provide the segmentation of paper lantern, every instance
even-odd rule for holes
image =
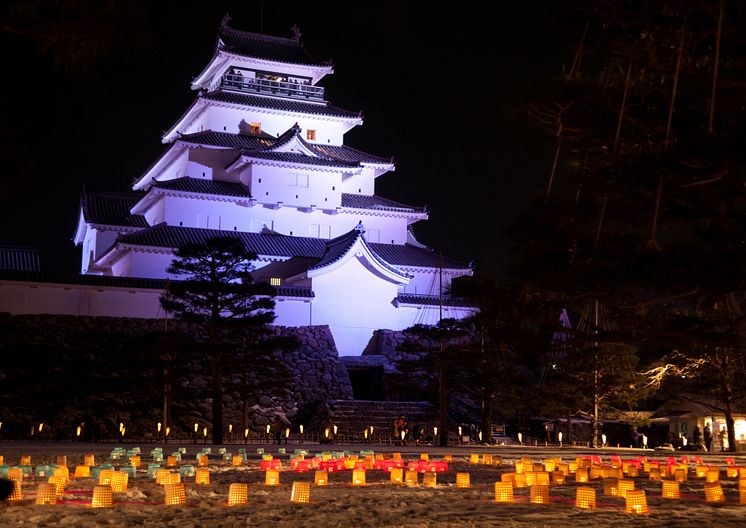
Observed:
[[[482,457],[482,463],[486,465],[491,465],[493,462],[493,458],[491,454],[483,454]]]
[[[514,473],[513,476],[513,486],[516,488],[526,488],[527,486],[527,478],[525,473]]]
[[[67,466],[67,456],[65,455],[59,455],[56,457],[56,461],[55,463],[56,465]]]
[[[646,496],[644,490],[630,490],[625,493],[626,513],[643,514],[647,514],[649,510],[647,504]]]
[[[229,487],[228,501],[228,505],[231,506],[247,504],[248,502],[248,485],[245,483],[231,483]]]
[[[629,477],[638,477],[639,475],[639,470],[637,466],[635,465],[630,465],[628,469],[627,474]]]
[[[279,471],[270,469],[266,471],[265,476],[265,485],[270,486],[276,486],[280,484]]]
[[[443,460],[447,462],[452,462],[453,460],[453,455],[451,454],[446,454],[443,456]]]
[[[210,472],[209,468],[198,468],[196,471],[195,480],[195,484],[200,485],[210,485]]]
[[[743,481],[739,481],[739,500],[739,504],[743,505],[746,504],[746,484],[743,486],[740,485]]]
[[[23,469],[19,467],[12,467],[8,469],[7,478],[10,480],[17,480],[22,481],[24,476],[23,471]]]
[[[118,493],[123,493],[127,491],[129,474],[123,471],[114,471],[111,475],[110,484],[112,491]]]
[[[558,462],[556,466],[556,470],[559,471],[563,472],[566,477],[570,474],[570,465],[567,463]]]
[[[591,466],[589,473],[589,479],[592,480],[600,479],[608,476],[608,471],[605,471],[605,468],[601,466]]]
[[[141,463],[141,456],[139,455],[135,455],[130,457],[130,465],[134,466],[135,467],[139,467]]]
[[[559,470],[556,470],[551,473],[552,479],[552,484],[557,485],[564,485],[566,482],[566,478],[565,473]]]
[[[478,464],[480,459],[479,454],[471,454],[470,457],[470,463],[473,464]]]
[[[586,468],[578,468],[575,473],[575,479],[576,483],[585,483],[589,482],[589,479],[588,472]]]
[[[29,465],[31,464],[31,456],[29,455],[21,455],[19,464],[20,466]]]
[[[662,480],[660,468],[657,468],[651,467],[649,471],[649,480],[654,481],[658,481]]]
[[[428,487],[435,488],[437,485],[437,474],[432,472],[428,472],[423,474],[423,486]]]
[[[205,454],[201,454],[197,456],[197,463],[199,467],[204,467],[208,466],[208,456]]]
[[[662,481],[662,498],[673,499],[680,499],[680,486],[678,481],[664,480],[666,481]]]
[[[571,474],[576,472],[579,466],[578,462],[574,461],[576,462],[569,462],[568,465],[568,470]]]
[[[729,478],[738,478],[739,476],[739,468],[738,468],[734,466],[728,466],[726,469],[726,476]]]
[[[718,480],[713,482],[706,482],[704,486],[705,498],[706,502],[725,502],[725,497],[721,485]]]
[[[167,458],[166,466],[169,467],[175,467],[177,464],[177,457],[174,455],[169,455]]]
[[[402,459],[401,453],[399,452],[396,452],[392,453],[392,459]]]
[[[418,471],[409,471],[409,470],[405,472],[404,482],[406,486],[411,487],[418,487],[419,483]]]
[[[111,485],[112,474],[115,472],[111,469],[103,469],[99,474],[99,478],[98,485]]]
[[[293,482],[291,490],[291,496],[290,498],[291,502],[306,503],[310,502],[310,483],[306,482]]]
[[[243,457],[240,455],[233,455],[231,461],[232,459],[232,466],[236,467],[244,465],[243,464]]]
[[[14,479],[9,480],[12,484],[13,488],[10,494],[7,499],[9,501],[18,501],[23,499],[22,484],[20,480]]]
[[[695,468],[695,473],[697,478],[705,478],[708,470],[708,467],[703,465],[697,465]]]
[[[329,481],[328,476],[328,472],[324,470],[320,470],[315,472],[314,477],[314,484],[318,486],[324,486],[328,485]]]
[[[530,494],[530,502],[534,504],[550,504],[549,487],[545,485],[534,485],[529,488]]]
[[[56,465],[53,470],[53,476],[60,477],[66,482],[69,481],[69,470],[66,466],[62,466]]]
[[[90,478],[90,466],[86,465],[77,465],[75,469],[74,476],[76,479],[79,478]]]
[[[164,486],[165,496],[165,505],[182,505],[186,503],[186,496],[184,484],[179,482],[180,483],[169,483]]]
[[[502,482],[495,482],[495,502],[506,502],[510,503],[514,502],[513,486],[511,482],[500,481]]]
[[[4,456],[2,455],[0,455],[0,467],[2,464],[3,466],[5,462],[4,461]],[[1,425],[1,421],[0,423]]]
[[[390,482],[396,484],[403,484],[403,470],[400,468],[396,468],[391,468],[389,473],[390,477]]]
[[[104,486],[98,485],[94,487],[93,492],[91,506],[93,508],[101,508],[112,507],[113,503],[113,489],[109,486]]]
[[[576,488],[576,496],[575,507],[582,509],[592,509],[596,508],[596,491],[594,488],[583,486]]]
[[[154,474],[157,484],[164,484],[170,482],[170,476],[171,472],[169,469],[161,468],[156,468]]]
[[[635,489],[635,484],[633,480],[627,479],[617,479],[618,496],[625,498],[627,493]]]
[[[456,475],[456,486],[459,488],[471,488],[470,479],[470,474],[465,472],[458,472]]]
[[[57,486],[53,483],[40,483],[37,488],[37,493],[36,497],[35,504],[40,505],[52,505],[56,504],[57,500]]]
[[[366,484],[366,478],[365,473],[366,473],[364,469],[355,469],[352,473],[352,485],[360,486]]]
[[[603,481],[603,491],[604,495],[609,496],[618,496],[619,494],[618,479],[607,479]]]
[[[707,483],[718,482],[719,480],[719,475],[720,473],[719,468],[715,467],[710,467],[707,471],[705,475],[705,478]]]
[[[427,453],[421,453],[420,456],[420,460],[429,461],[429,454]],[[478,458],[478,455],[477,456]]]

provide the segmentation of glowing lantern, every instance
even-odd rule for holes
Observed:
[[[92,454],[85,454],[84,457],[84,465],[90,466],[94,466],[95,464],[95,456]]]
[[[0,465],[4,465],[4,456],[2,455],[0,455]],[[0,424],[2,423],[1,421]]]
[[[618,481],[615,479],[608,479],[603,482],[603,491],[604,495],[611,496],[618,496],[619,494]]]
[[[53,483],[40,483],[38,486],[35,504],[40,505],[52,505],[56,504],[57,500],[57,486]]]
[[[739,475],[739,468],[732,466],[728,466],[726,469],[726,474],[728,478],[737,478]]]
[[[566,482],[566,478],[565,473],[559,470],[557,470],[552,472],[552,483],[555,485],[564,485]]]
[[[175,467],[177,464],[177,457],[174,455],[169,455],[167,458],[167,464],[166,462],[167,467]]]
[[[69,479],[69,469],[65,466],[56,465],[53,470],[53,474],[54,476],[63,478],[66,483]]]
[[[402,458],[401,453],[399,452],[396,452],[392,453],[392,458],[396,460],[401,460]]]
[[[165,505],[182,505],[186,503],[186,496],[184,484],[179,482],[180,483],[169,483],[164,486],[165,496]]]
[[[67,464],[67,459],[66,455],[60,455],[56,457],[56,465],[66,466]]]
[[[419,485],[418,476],[417,471],[409,471],[409,470],[405,472],[405,485],[409,487],[415,487]]]
[[[29,455],[21,455],[19,464],[20,466],[29,465],[31,464],[31,456]]]
[[[596,508],[596,489],[589,487],[582,486],[577,488],[576,494],[575,507],[582,509],[592,509]]]
[[[198,423],[194,423],[194,431],[195,435],[198,433],[199,425]]]
[[[165,436],[168,437],[170,433],[170,428],[168,425],[165,430]]]
[[[635,485],[633,480],[627,479],[618,479],[617,483],[618,491],[618,496],[625,498],[629,492],[635,489],[634,487]]]
[[[492,463],[492,455],[490,454],[484,454],[482,457],[482,463],[486,465],[491,465]]]
[[[456,474],[456,486],[459,488],[471,488],[470,479],[470,474],[465,472],[460,472]]]
[[[710,467],[706,473],[705,477],[707,483],[718,482],[719,480],[719,472],[720,474],[719,468],[715,467],[716,468]]]
[[[725,497],[721,485],[717,480],[713,482],[705,482],[704,489],[706,502],[725,502]]]
[[[625,498],[626,506],[626,513],[644,514],[648,513],[648,507],[645,492],[642,490],[628,490]]]
[[[570,474],[570,465],[567,463],[563,463],[559,462],[561,463],[557,463],[557,470],[562,472],[566,477]]]
[[[589,482],[588,472],[586,468],[581,468],[583,469],[578,468],[575,474],[575,479],[576,483],[585,483]]]
[[[170,482],[170,478],[171,472],[169,469],[157,469],[155,473],[156,484],[162,485]]]
[[[113,503],[113,499],[112,488],[109,486],[104,486],[98,485],[94,487],[93,492],[91,504],[91,508],[101,508],[112,507]]]
[[[447,462],[452,462],[453,460],[453,455],[451,454],[446,454],[443,456],[443,460]]]
[[[513,487],[511,482],[495,482],[495,502],[507,502],[511,503],[514,502]]]
[[[589,479],[592,480],[603,478],[608,475],[608,471],[607,471],[601,466],[592,466],[590,469]]]
[[[739,504],[743,505],[746,504],[746,487],[740,485],[740,481],[739,484]]]
[[[551,458],[548,458],[544,460],[544,470],[551,472],[555,470],[557,464],[555,460]]]
[[[328,472],[323,470],[315,471],[314,478],[314,484],[320,486],[324,486],[328,485]]]
[[[17,501],[23,499],[22,486],[21,481],[15,479],[11,479],[11,481],[13,488],[10,494],[7,499],[9,501]]]
[[[664,480],[662,483],[662,498],[673,499],[680,499],[680,487],[678,481]]]
[[[310,502],[310,483],[306,482],[293,482],[291,490],[291,496],[290,498],[291,502],[306,503]]]
[[[639,476],[639,472],[638,467],[634,465],[630,465],[628,469],[627,474],[629,477],[637,477]]]
[[[527,487],[527,478],[525,473],[514,473],[513,476],[513,484],[515,488],[523,488]]]
[[[77,465],[75,469],[74,476],[76,478],[89,478],[90,476],[90,466],[86,465]]]
[[[708,467],[703,465],[699,465],[695,467],[695,473],[697,478],[705,478],[708,470]]]
[[[390,471],[390,482],[397,484],[402,484],[403,482],[403,470],[400,468],[392,468]]]
[[[13,467],[8,469],[7,478],[10,480],[17,480],[22,482],[23,478],[23,469],[19,467]]]
[[[135,467],[139,467],[141,463],[141,456],[139,455],[135,455],[130,457],[130,465],[134,466]]]
[[[438,435],[438,429],[436,425],[434,428],[433,426],[433,435],[436,436]]]
[[[473,464],[479,464],[480,457],[479,459],[479,454],[471,454],[470,457],[470,463]],[[518,465],[519,464],[516,464],[516,470]]]
[[[208,466],[208,455],[206,454],[202,454],[197,457],[198,466],[200,467],[204,467]]]
[[[232,458],[232,466],[237,467],[242,465],[243,463],[243,457],[240,455],[233,455]]]
[[[534,504],[550,504],[549,487],[545,485],[535,485],[530,487],[530,502]]]
[[[99,478],[98,485],[111,485],[112,475],[115,470],[109,469],[103,469],[99,474]]]
[[[208,432],[208,428],[206,427],[204,427],[203,431],[203,435],[206,439]]]
[[[206,485],[210,484],[210,472],[208,468],[197,468],[195,478],[195,483],[199,485]]]
[[[248,485],[244,483],[231,483],[229,488],[228,501],[229,506],[248,504]]]
[[[421,453],[420,456],[420,460],[427,461],[429,461],[429,454],[427,453]],[[478,454],[477,456],[477,463],[478,461]]]
[[[659,481],[663,478],[661,476],[661,472],[660,468],[655,468],[651,467],[649,473],[649,480],[654,481]]]
[[[686,482],[688,477],[688,472],[686,469],[682,468],[676,468],[673,473],[673,477],[675,481],[682,482]]]
[[[270,469],[266,471],[265,476],[265,485],[270,486],[276,486],[280,484],[279,471]]]
[[[114,471],[111,475],[110,485],[113,492],[122,493],[126,492],[127,490],[129,474],[123,471]]]
[[[366,478],[364,469],[355,469],[352,473],[352,484],[357,486],[361,486],[366,484]]]

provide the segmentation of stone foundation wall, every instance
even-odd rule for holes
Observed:
[[[49,315],[0,315],[0,416],[3,426],[0,437],[23,437],[28,435],[31,427],[42,422],[46,424],[42,434],[67,438],[80,422],[87,422],[86,435],[109,437],[117,434],[120,422],[125,423],[130,434],[142,436],[154,431],[163,414],[164,372],[163,347],[154,343],[154,335],[164,331],[165,320]],[[328,326],[297,327],[270,327],[274,336],[295,336],[298,346],[262,353],[262,364],[247,364],[253,388],[247,399],[250,428],[262,431],[267,424],[288,424],[313,409],[318,402],[333,399],[352,399],[352,390],[347,372],[340,360]],[[209,427],[211,403],[211,370],[209,355],[201,346],[208,341],[205,329],[198,324],[168,320],[168,336],[181,336],[181,340],[167,352],[175,358],[171,363],[171,424],[175,436],[179,430],[187,434],[195,422]],[[244,375],[243,367],[232,358],[230,346],[223,359],[224,389],[224,421],[242,429],[245,390],[241,385]],[[263,372],[282,372],[278,379],[264,379]]]

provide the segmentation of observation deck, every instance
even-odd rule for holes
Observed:
[[[227,89],[240,92],[292,98],[297,99],[324,102],[324,88],[322,87],[304,83],[248,77],[238,74],[234,74],[226,73],[221,80],[221,87]]]

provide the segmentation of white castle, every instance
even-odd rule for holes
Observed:
[[[134,183],[132,193],[83,191],[74,242],[82,247],[81,274],[134,279],[165,279],[176,247],[218,236],[235,236],[256,255],[254,278],[277,287],[276,324],[290,326],[329,325],[340,355],[360,355],[376,329],[400,330],[417,323],[433,324],[441,317],[463,318],[475,310],[442,294],[456,277],[473,273],[469,265],[440,257],[415,239],[411,226],[428,218],[427,209],[398,203],[375,194],[375,178],[395,169],[392,159],[372,155],[344,144],[345,133],[364,122],[360,114],[330,105],[320,81],[333,72],[332,64],[310,58],[297,37],[282,38],[235,30],[227,17],[222,22],[213,58],[191,84],[198,98],[162,137],[167,149]],[[129,302],[137,316],[156,316],[158,290]],[[123,315],[121,306],[107,310],[104,305],[123,301],[96,300],[97,309],[92,311],[90,298],[86,301],[89,312]]]

